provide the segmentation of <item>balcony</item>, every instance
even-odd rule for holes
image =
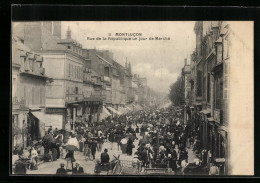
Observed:
[[[222,124],[223,120],[223,111],[219,109],[214,109],[214,119],[217,123]]]
[[[45,75],[45,68],[40,68],[40,73],[43,75]]]
[[[109,82],[110,83],[111,82],[111,78],[106,76],[104,76],[104,80],[105,82]]]
[[[25,100],[24,99],[18,100],[18,98],[16,97],[12,97],[12,109],[14,110],[25,109],[29,109],[29,106],[27,105]]]

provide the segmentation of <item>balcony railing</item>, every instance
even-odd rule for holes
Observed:
[[[214,109],[214,120],[220,124],[224,123],[223,122],[223,111],[218,109]]]
[[[216,99],[215,108],[218,109],[222,109],[222,105],[223,101],[222,99]]]
[[[108,82],[112,82],[111,81],[110,77],[104,76],[104,81]]]

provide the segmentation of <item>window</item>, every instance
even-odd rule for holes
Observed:
[[[105,76],[109,77],[109,67],[105,67]]]
[[[207,80],[207,102],[210,103],[211,99],[210,101],[211,95],[210,97],[211,90],[210,92],[211,87],[210,86],[211,82],[210,84],[210,73],[208,73]]]
[[[220,72],[216,74],[215,79],[215,108],[218,109],[222,109],[223,89],[223,81],[222,72]]]
[[[67,46],[68,49],[71,49],[71,46]]]
[[[69,63],[68,69],[69,67],[68,77],[70,77],[71,73],[71,65]]]
[[[198,69],[197,74],[197,96],[201,97],[202,95],[202,71],[199,71]]]
[[[227,42],[227,48],[226,46],[227,52],[227,57],[230,57],[230,41],[228,37]]]
[[[78,92],[78,87],[75,87],[75,94],[78,94],[79,90]],[[78,99],[78,97],[75,97],[76,102]]]

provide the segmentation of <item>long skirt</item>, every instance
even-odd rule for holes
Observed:
[[[121,144],[121,146],[120,146],[123,154],[126,154],[127,146],[127,144]]]
[[[79,151],[82,152],[83,152],[83,144],[84,146],[83,142],[79,142]]]
[[[191,147],[190,138],[187,139],[186,147],[189,148]]]
[[[52,150],[52,161],[56,161],[57,159],[57,151],[54,147]]]
[[[126,152],[128,155],[132,155],[132,143],[131,145],[127,145],[127,149]]]
[[[72,172],[73,166],[72,159],[71,158],[67,158],[67,164],[66,168],[67,170],[71,170]]]

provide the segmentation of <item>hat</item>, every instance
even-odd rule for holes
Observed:
[[[63,167],[66,165],[64,163],[60,163],[60,166]]]
[[[138,154],[137,156],[135,153],[134,158],[138,158]]]

